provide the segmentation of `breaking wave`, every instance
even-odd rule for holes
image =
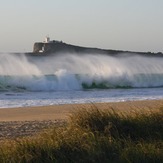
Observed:
[[[94,89],[103,89],[126,88],[140,88],[163,87],[163,58],[153,57],[131,56],[124,56],[114,57],[103,55],[91,55],[83,54],[85,55],[59,54],[51,57],[45,56],[27,57],[23,54],[19,55],[7,54],[0,54],[0,91],[50,91],[71,90]]]

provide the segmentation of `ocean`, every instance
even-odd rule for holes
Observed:
[[[60,104],[107,102],[129,101],[136,100],[163,99],[163,57],[147,57],[134,54],[120,54],[115,56],[115,57],[102,54],[74,54],[69,53],[41,56],[30,56],[23,54],[8,54],[0,53],[0,108],[6,108],[30,106],[38,106]]]

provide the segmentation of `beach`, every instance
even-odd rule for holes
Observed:
[[[30,107],[10,108],[6,108],[0,109],[0,140],[8,138],[15,138],[25,136],[29,136],[34,135],[38,133],[43,130],[56,126],[64,125],[68,119],[69,116],[74,112],[80,109],[90,109],[94,107],[94,106],[98,108],[99,109],[113,109],[118,111],[127,112],[131,112],[135,110],[143,112],[145,111],[149,111],[150,108],[153,111],[155,111],[161,107],[163,107],[163,100],[145,100],[141,101],[136,101],[120,102],[104,103],[100,103],[78,104],[66,104],[62,105],[44,106]]]

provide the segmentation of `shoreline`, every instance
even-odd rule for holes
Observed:
[[[74,112],[79,110],[80,109],[89,109],[93,108],[104,109],[114,109],[115,111],[119,111],[126,112],[130,114],[133,110],[134,111],[148,112],[149,110],[156,111],[161,107],[163,107],[163,99],[161,100],[147,100],[139,101],[117,102],[102,103],[86,104],[65,104],[61,105],[45,106],[32,107],[14,108],[8,108],[0,109],[0,142],[7,139],[14,139],[22,137],[31,136],[33,136],[49,128],[54,127],[63,126],[65,125],[67,121],[69,116]]]
[[[46,121],[51,120],[49,121],[62,120],[67,120],[70,114],[80,109],[88,109],[92,107],[93,106],[95,106],[100,109],[114,109],[120,111],[129,111],[129,112],[136,109],[136,110],[155,109],[161,107],[163,107],[163,99],[161,100],[147,100],[119,102],[96,103],[78,104],[64,104],[60,105],[40,106],[29,107],[9,108],[1,108],[0,111],[0,122],[22,121]]]

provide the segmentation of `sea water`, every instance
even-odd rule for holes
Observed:
[[[115,57],[99,54],[61,54],[60,54],[44,56],[28,56],[24,54],[0,54],[0,108],[12,107],[35,106],[52,105],[56,104],[81,103],[110,102],[136,100],[163,99],[163,57],[146,57],[130,54],[121,54]]]

